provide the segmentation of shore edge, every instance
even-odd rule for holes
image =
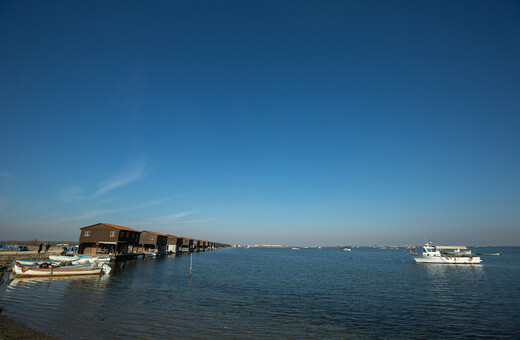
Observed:
[[[4,339],[8,340],[13,339],[25,339],[48,340],[55,340],[60,338],[55,337],[33,329],[27,326],[20,322],[14,320],[4,315],[0,315],[0,339]]]

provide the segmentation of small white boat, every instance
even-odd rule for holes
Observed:
[[[350,246],[346,246],[341,248],[343,252],[344,251],[351,251],[352,249],[352,247]]]
[[[110,262],[113,258],[110,256],[94,256],[76,255],[72,256],[54,255],[49,255],[49,259],[51,260],[60,261],[79,261],[79,263],[93,263],[95,262],[100,263],[105,263]]]
[[[464,246],[435,246],[430,243],[426,243],[423,247],[423,251],[420,255],[415,251],[415,247],[409,248],[410,254],[415,260],[418,263],[432,263],[455,264],[476,264],[481,263],[480,257],[474,255]],[[442,252],[448,251],[448,253],[440,253]]]
[[[93,265],[85,265],[63,266],[52,266],[49,268],[42,268],[31,266],[25,266],[15,262],[13,270],[16,275],[20,277],[30,277],[53,276],[62,276],[85,275],[91,275],[100,274],[102,271],[106,273],[110,272],[111,268],[105,264],[101,267]]]
[[[29,266],[35,266],[40,265],[44,263],[46,263],[50,265],[58,265],[66,263],[72,265],[79,264],[79,259],[67,260],[68,261],[48,260],[36,260],[20,259],[16,259],[15,262],[17,262],[22,265]]]
[[[81,260],[85,260],[91,263],[96,262],[108,262],[112,261],[114,257],[112,256],[93,256],[79,255],[75,255]]]
[[[446,256],[467,256],[472,255],[472,254],[471,250],[466,250],[468,249],[463,250],[459,249],[454,249],[450,250],[441,250],[441,253]]]
[[[57,255],[49,255],[49,260],[60,261],[72,261],[80,259],[76,256]]]
[[[298,250],[301,248],[295,247],[290,248],[293,250]]]
[[[496,252],[498,253],[475,253],[476,255],[483,256],[500,256],[503,254],[500,252]]]

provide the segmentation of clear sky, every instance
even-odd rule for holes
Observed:
[[[1,1],[0,11],[0,239],[78,240],[80,227],[102,222],[233,244],[331,245],[420,244],[426,239],[441,243],[520,245],[520,3],[516,1],[207,1]]]

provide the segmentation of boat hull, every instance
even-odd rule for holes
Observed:
[[[49,255],[49,259],[51,260],[60,261],[79,261],[79,263],[92,263],[96,262],[101,263],[107,263],[111,261],[113,257],[107,256],[86,256],[82,255],[68,256],[53,255]]]
[[[481,263],[480,257],[476,256],[471,257],[441,256],[429,256],[417,254],[411,254],[417,263],[428,263],[451,264],[477,264]]]
[[[39,265],[45,263],[47,263],[57,265],[64,262],[69,262],[74,265],[79,263],[77,259],[70,260],[66,261],[48,260],[30,260],[18,259],[15,261],[22,265],[27,266],[32,266]]]
[[[99,275],[103,269],[100,267],[93,267],[67,266],[51,268],[38,268],[20,265],[19,263],[15,263],[13,270],[16,275],[20,277],[35,277],[58,276],[66,276],[89,275]]]
[[[91,256],[79,255],[75,255],[81,260],[91,262],[109,262],[114,259],[113,258],[112,256]]]
[[[441,257],[442,261],[447,264],[477,264],[481,263],[481,259],[477,256],[469,257],[445,256],[447,257]]]
[[[60,261],[77,261],[79,258],[75,256],[71,256],[57,255],[49,255],[49,260]]]
[[[442,260],[442,258],[438,256],[429,256],[418,254],[411,254],[411,255],[415,260],[418,263],[444,263]]]

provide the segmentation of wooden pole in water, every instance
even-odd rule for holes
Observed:
[[[191,279],[192,271],[192,252],[190,255],[190,277]]]

